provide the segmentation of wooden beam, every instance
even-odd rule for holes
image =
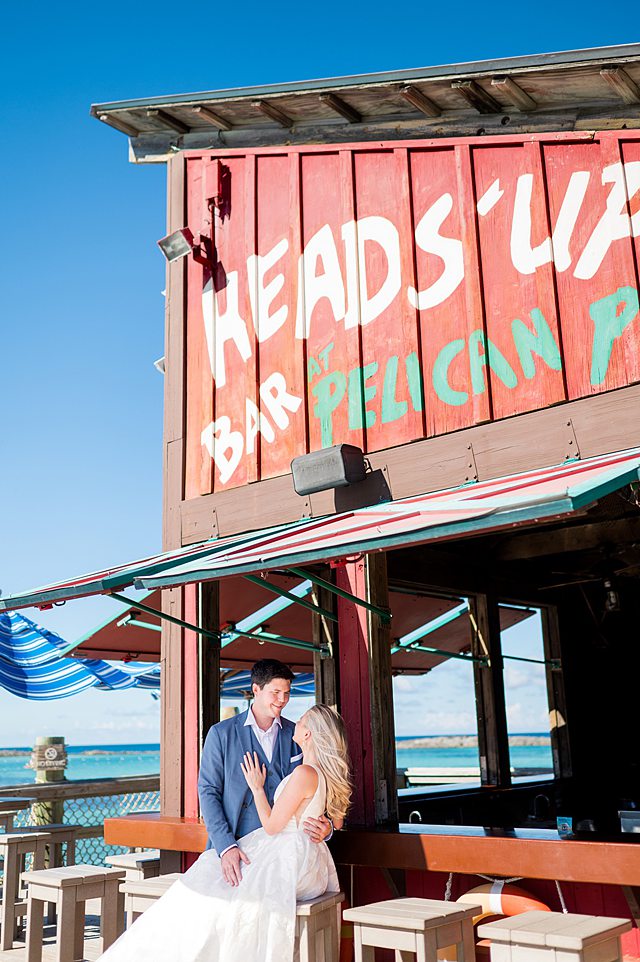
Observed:
[[[567,524],[551,529],[536,530],[506,537],[496,547],[492,560],[497,561],[527,560],[548,555],[592,549],[607,545],[618,545],[640,541],[640,518],[627,517],[617,521],[604,521],[581,524]]]
[[[199,744],[201,750],[210,728],[220,720],[220,641],[199,635],[199,705],[200,733]],[[220,591],[219,582],[212,581],[199,584],[199,626],[210,631],[219,631],[220,627],[219,605]]]
[[[368,650],[368,672],[369,676],[375,800],[375,819],[377,825],[387,825],[398,820],[398,803],[396,785],[395,737],[391,661],[391,625],[389,620],[383,621],[379,615],[368,611],[367,616]],[[389,602],[387,568],[387,555],[380,553],[366,555],[366,600],[380,608],[389,611]]]
[[[329,107],[344,118],[350,123],[361,123],[362,119],[361,114],[341,98],[331,93],[328,93],[319,95],[319,101]]]
[[[163,479],[163,550],[180,547],[181,535],[179,504],[184,495],[184,427],[183,416],[185,395],[184,362],[186,314],[186,264],[184,258],[167,265],[167,285],[165,335],[165,356],[168,363],[164,380]],[[161,811],[167,815],[181,815],[183,811],[183,753],[182,720],[183,658],[182,628],[163,621],[161,639],[161,750],[160,773]],[[184,225],[186,205],[185,154],[177,154],[168,164],[168,198],[167,225],[168,233]],[[162,610],[180,618],[184,617],[183,594],[180,588],[162,592]]]
[[[472,640],[471,651],[475,658],[488,659],[488,666],[481,665],[476,660],[473,664],[477,714],[481,785],[505,788],[511,785],[509,750],[504,685],[504,678],[498,603],[495,596],[481,594],[469,599]]]
[[[352,808],[349,817],[349,824],[367,826],[386,825],[397,820],[397,803],[392,684],[390,658],[390,626],[377,615],[340,596],[337,600],[339,643],[340,698],[343,717],[347,726],[354,787]],[[340,566],[335,570],[336,586],[379,607],[388,608],[388,593],[385,555],[374,554]]]
[[[523,112],[529,112],[534,111],[537,107],[536,101],[525,91],[509,76],[496,77],[491,80],[491,86],[502,92],[503,92],[513,105]]]
[[[104,123],[114,128],[130,137],[137,137],[140,132],[139,128],[118,118],[112,114],[103,113],[98,115],[98,119]]]
[[[503,113],[503,109],[476,81],[470,80],[460,80],[452,82],[451,87],[454,91],[458,92],[468,105],[475,109],[481,114]]]
[[[338,668],[338,636],[335,623],[319,613],[313,613],[312,618],[312,639],[315,646],[328,645],[331,653],[327,655],[313,653],[316,696],[316,704],[326,704],[340,712],[340,706]],[[336,606],[336,596],[327,590],[314,586],[312,596],[314,603],[329,611],[334,611]]]
[[[164,126],[178,133],[188,133],[191,129],[189,125],[178,119],[168,112],[161,109],[147,109],[145,113],[148,118],[157,121]]]
[[[252,106],[284,128],[290,128],[293,124],[293,120],[286,115],[282,110],[270,102],[263,100],[252,101]]]
[[[626,104],[635,104],[640,103],[640,88],[623,67],[608,67],[600,70],[600,75],[622,100]]]
[[[192,113],[197,117],[199,117],[221,130],[228,131],[232,129],[233,125],[218,114],[209,108],[204,106],[197,106],[192,109]]]
[[[401,88],[399,92],[404,99],[419,111],[425,115],[431,117],[439,117],[443,111],[434,102],[415,86],[409,84]]]
[[[555,778],[569,778],[572,774],[571,754],[563,671],[562,667],[553,669],[548,663],[545,668],[549,711],[549,727],[551,742]],[[553,660],[562,665],[562,651],[557,612],[554,606],[541,610],[542,631],[545,662]]]

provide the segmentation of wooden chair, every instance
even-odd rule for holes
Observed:
[[[376,947],[394,950],[396,962],[408,962],[415,957],[416,962],[436,962],[438,950],[455,945],[457,962],[475,962],[475,947],[473,931],[473,917],[481,913],[481,907],[459,903],[417,898],[403,898],[349,908],[342,914],[345,921],[353,922],[355,962],[374,962]]]
[[[144,852],[133,852],[105,857],[105,863],[114,868],[125,869],[125,881],[133,881],[158,877],[160,873],[160,854],[158,849]]]
[[[85,904],[88,899],[100,899],[102,950],[106,950],[124,930],[124,900],[118,889],[125,871],[97,866],[77,865],[24,873],[23,878],[28,886],[28,903],[26,949],[26,962],[42,962],[44,904],[56,902],[58,919],[56,938],[56,962],[73,962],[84,957],[84,938]]]
[[[12,832],[14,827],[14,819],[17,814],[19,814],[19,810],[5,810],[0,812],[0,829],[7,833]]]
[[[0,950],[4,951],[12,948],[13,942],[17,934],[17,919],[27,915],[27,903],[20,893],[20,877],[25,868],[25,863],[28,856],[32,856],[32,867],[37,870],[45,867],[45,848],[51,836],[44,832],[38,833],[31,831],[24,833],[16,833],[0,834],[0,856],[4,863],[4,872],[0,910]]]
[[[340,905],[344,900],[344,894],[340,893],[327,893],[314,899],[298,902],[296,909],[296,940],[298,945],[300,962],[339,962],[339,933]]]
[[[478,926],[478,936],[491,940],[491,962],[569,962],[620,962],[622,955],[620,940],[621,935],[632,928],[630,920],[585,915],[553,913],[541,911],[532,911]]]

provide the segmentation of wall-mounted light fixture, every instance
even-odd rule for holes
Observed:
[[[363,451],[358,447],[347,444],[340,444],[292,459],[291,466],[294,488],[297,494],[302,496],[321,491],[357,483],[363,481],[366,475],[366,466]]]
[[[197,243],[192,232],[188,227],[184,227],[160,239],[157,243],[168,262],[172,263],[191,254],[195,261],[211,268],[213,264],[211,242],[210,238],[203,234],[199,234]]]

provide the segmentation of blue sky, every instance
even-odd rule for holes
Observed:
[[[154,243],[164,233],[165,173],[163,165],[129,165],[126,138],[89,117],[89,105],[95,102],[631,42],[638,6],[623,1],[610,11],[594,3],[502,5],[404,3],[401,7],[372,3],[179,5],[174,3],[47,4],[38,1],[4,8],[0,46],[3,147],[0,157],[0,210],[4,229],[0,294],[0,400],[4,461],[0,479],[0,588],[7,593],[155,551],[160,547],[162,379],[151,363],[163,353],[164,262]],[[67,733],[71,741],[157,740],[159,710],[146,693],[87,693],[66,701],[34,706],[0,691],[0,744],[30,743],[36,734]],[[434,704],[447,706],[447,720],[469,699],[461,674],[468,666],[451,663],[440,674],[403,690],[402,732],[416,732],[426,688]],[[114,602],[97,598],[38,615],[42,622],[71,640],[108,614]],[[538,709],[530,700],[525,682],[518,728],[531,728]]]

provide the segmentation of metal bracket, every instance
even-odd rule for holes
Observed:
[[[107,596],[126,604],[130,607],[140,610],[158,617],[162,619],[203,636],[208,637],[220,643],[221,639],[221,632],[213,632],[197,626],[168,614],[157,609],[152,608],[132,599],[126,597],[115,592],[108,592]]]
[[[302,640],[265,631],[244,631],[239,629],[234,625],[230,624],[224,632],[232,635],[254,639],[260,642],[270,642],[288,647],[315,652],[322,653],[323,649],[309,642]],[[225,647],[232,642],[235,638],[226,638],[222,636],[222,647]]]
[[[252,575],[244,575],[245,580],[264,587],[277,595],[284,597],[301,606],[332,621],[337,622],[337,616],[332,612],[320,606],[308,601],[304,598],[300,598],[294,595],[290,592],[266,580],[266,577],[259,577]]]
[[[572,419],[570,417],[565,424],[568,430],[566,436],[566,450],[565,459],[566,461],[580,458],[581,456],[577,437]]]
[[[467,461],[465,471],[465,483],[478,482],[478,470],[472,443],[470,442],[466,445],[467,451]]]
[[[351,602],[372,612],[380,617],[382,623],[387,624],[391,622],[391,614],[389,610],[378,607],[332,584],[319,576],[310,573],[304,569],[298,568],[289,568],[288,570],[293,574],[299,577],[310,581],[320,587],[325,589],[335,595]]]

